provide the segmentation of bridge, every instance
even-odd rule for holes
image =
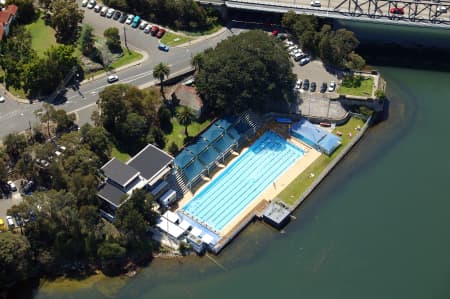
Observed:
[[[228,8],[279,13],[285,13],[290,10],[294,11],[298,14],[312,14],[321,17],[348,20],[369,22],[391,24],[397,24],[413,26],[450,28],[450,0],[406,1],[378,0],[325,0],[309,2],[312,0],[195,0],[203,4],[214,5]]]

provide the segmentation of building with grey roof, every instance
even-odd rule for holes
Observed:
[[[102,200],[101,211],[102,215],[110,220],[114,219],[115,212],[119,207],[125,203],[134,190],[144,188],[152,193],[156,197],[167,191],[168,185],[164,182],[171,171],[174,158],[169,154],[154,146],[149,144],[126,163],[124,163],[115,158],[113,158],[100,168],[107,179],[99,186],[97,196]]]

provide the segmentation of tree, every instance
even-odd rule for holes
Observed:
[[[169,146],[168,150],[172,155],[176,155],[177,154],[179,150],[178,145],[174,142],[172,142]]]
[[[104,241],[99,247],[97,251],[97,255],[98,255],[102,263],[102,267],[105,274],[112,275],[116,275],[122,271],[120,267],[124,260],[126,253],[126,249],[119,244],[115,242],[111,241]]]
[[[196,72],[200,69],[201,65],[203,62],[203,58],[202,53],[198,53],[192,57],[191,61],[191,65],[194,67]]]
[[[167,79],[170,73],[170,69],[169,66],[165,63],[161,62],[154,67],[153,72],[153,77],[160,80],[160,90],[161,94],[165,99],[165,96],[163,90],[163,82],[166,77]]]
[[[188,127],[192,122],[195,118],[195,115],[192,110],[188,107],[183,106],[177,114],[176,116],[178,120],[179,123],[185,127],[185,136],[188,137],[189,137],[188,132]]]
[[[104,32],[104,36],[106,39],[106,43],[109,49],[114,52],[120,52],[121,50],[121,42],[118,28],[114,27],[109,27],[111,28],[107,28]]]
[[[99,157],[102,162],[106,162],[109,158],[111,154],[112,147],[109,139],[108,134],[104,128],[100,127],[93,127],[85,133],[87,134],[83,134],[83,142],[89,145],[90,149]]]
[[[218,44],[215,49],[204,53],[202,66],[195,77],[196,88],[207,108],[218,114],[228,113],[238,113],[250,108],[259,111],[278,109],[280,110],[290,102],[294,100],[293,88],[295,84],[295,77],[292,71],[292,64],[287,53],[279,40],[273,38],[262,31],[253,30],[229,38]]]
[[[162,105],[158,111],[158,118],[161,129],[166,133],[168,133],[172,132],[173,128],[171,120],[172,118],[172,114],[170,110],[166,107]]]
[[[126,101],[125,96],[129,86],[122,84],[114,84],[103,89],[99,94],[99,100],[98,104],[100,109],[101,121],[105,129],[112,133],[116,128],[117,124],[125,121],[127,117],[128,111],[125,101]]]
[[[4,152],[2,148],[0,148],[0,184],[5,184],[8,178],[8,156],[5,151]]]
[[[70,43],[76,40],[78,35],[78,25],[82,22],[84,14],[82,10],[78,6],[77,2],[69,0],[54,0],[52,3],[52,9],[51,22],[56,32],[56,38],[58,42],[65,43]]]
[[[32,273],[30,244],[24,236],[7,232],[0,233],[0,286],[5,287],[11,286],[16,283],[30,277]]]
[[[27,24],[31,22],[32,22],[35,17],[35,9],[33,5],[33,1],[31,0],[9,0],[8,2],[7,0],[7,5],[10,4],[15,4],[18,8],[18,21],[22,24]]]
[[[151,126],[149,131],[147,135],[146,140],[147,143],[151,143],[157,146],[162,149],[163,148],[165,147],[166,142],[164,136],[164,134],[160,128],[155,126]]]
[[[94,30],[92,26],[88,24],[84,24],[81,31],[79,41],[80,46],[82,54],[86,56],[90,56],[92,55],[95,48],[95,42],[93,30]]]
[[[4,138],[3,142],[6,147],[6,151],[12,161],[17,161],[17,160],[23,152],[28,145],[27,139],[25,135],[23,134],[14,133],[10,133]]]

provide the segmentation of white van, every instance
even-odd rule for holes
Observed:
[[[101,9],[100,14],[102,16],[106,16],[108,9],[109,8],[105,6]]]

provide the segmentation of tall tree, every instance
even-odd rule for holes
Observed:
[[[159,79],[160,81],[160,89],[161,95],[165,98],[164,92],[163,89],[163,82],[166,77],[167,79],[170,73],[170,69],[169,66],[165,63],[161,62],[154,67],[153,72],[153,77]]]
[[[292,71],[292,64],[287,53],[279,40],[273,38],[262,31],[253,30],[229,38],[218,44],[214,50],[208,51],[203,54],[202,66],[195,77],[196,87],[205,104],[209,109],[218,114],[229,112],[238,113],[250,108],[261,111],[269,109],[277,109],[281,110],[294,99],[293,88],[295,84],[295,77]]]
[[[88,24],[84,24],[81,31],[79,41],[80,46],[82,54],[86,56],[88,56],[92,55],[95,47],[95,37],[93,32],[94,30],[92,26]]]
[[[121,52],[121,42],[118,28],[114,27],[109,27],[111,28],[107,28],[104,32],[104,36],[106,39],[106,43],[109,49],[114,52]]]
[[[189,137],[188,132],[188,127],[192,122],[195,118],[195,115],[192,110],[188,107],[183,106],[177,114],[176,116],[180,124],[184,126],[185,128],[185,136],[188,137]]]
[[[52,3],[52,11],[51,20],[52,24],[56,31],[56,37],[57,41],[67,44],[77,40],[79,24],[82,22],[84,14],[82,10],[78,8],[78,3],[70,0],[54,0]]]
[[[17,234],[13,234],[9,232],[4,232],[0,234],[0,286],[5,287],[9,287],[20,281],[24,280],[32,275],[31,254],[30,245],[28,241],[24,236]]]
[[[6,151],[12,161],[16,161],[23,152],[28,145],[27,139],[25,135],[23,134],[14,133],[10,133],[4,138],[3,142],[6,147]]]

